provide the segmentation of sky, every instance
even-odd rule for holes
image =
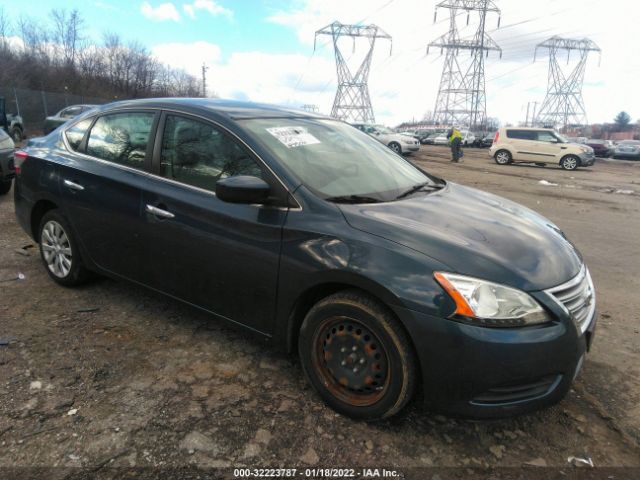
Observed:
[[[207,66],[208,92],[221,97],[297,106],[316,104],[322,113],[330,113],[337,85],[333,46],[329,36],[319,36],[314,50],[314,32],[337,20],[343,23],[375,24],[392,36],[392,51],[388,41],[380,39],[376,42],[369,79],[370,96],[377,122],[394,126],[404,121],[419,120],[434,107],[444,61],[439,49],[426,50],[427,45],[445,33],[449,26],[449,10],[439,9],[434,23],[435,0],[29,0],[29,8],[20,12],[44,20],[52,8],[78,9],[85,20],[85,35],[99,42],[105,32],[118,33],[123,39],[140,41],[162,62],[200,76],[203,63]],[[590,38],[603,52],[591,54],[587,64],[583,92],[589,123],[610,122],[619,111],[626,110],[635,122],[640,117],[638,20],[640,16],[640,0],[494,0],[501,11],[499,29],[497,13],[487,16],[487,31],[502,49],[502,56],[492,51],[486,60],[487,115],[504,123],[524,121],[528,102],[542,102],[547,88],[548,55],[540,49],[534,62],[535,45],[554,35],[570,38]],[[355,41],[345,39],[338,44],[354,73],[368,48],[367,39]],[[456,18],[461,37],[472,36],[477,26],[478,16],[461,13]],[[0,5],[10,17],[15,11],[15,1],[0,0]],[[562,67],[569,71],[578,59],[575,54],[567,58],[563,55]]]

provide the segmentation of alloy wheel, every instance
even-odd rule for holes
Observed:
[[[42,228],[41,239],[44,260],[48,268],[52,274],[59,278],[66,278],[71,270],[73,258],[70,241],[68,236],[61,224],[53,220],[49,220]]]
[[[496,156],[496,162],[502,165],[508,164],[510,160],[510,155],[506,152],[499,152]]]
[[[577,160],[573,157],[568,157],[564,159],[563,158],[562,165],[564,169],[571,170],[577,168]]]

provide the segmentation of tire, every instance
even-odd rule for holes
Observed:
[[[402,154],[402,148],[400,144],[396,142],[390,142],[388,146],[391,150],[400,155]]]
[[[512,163],[512,156],[510,152],[506,150],[500,150],[495,153],[494,158],[495,162],[500,165],[506,165]]]
[[[11,136],[13,140],[16,144],[21,142],[23,139],[23,133],[20,127],[13,127],[11,130]]]
[[[41,220],[38,232],[41,258],[48,274],[57,283],[64,286],[75,286],[86,282],[90,275],[83,265],[78,246],[67,221],[57,209],[47,211]]]
[[[332,295],[320,301],[309,311],[301,327],[298,345],[299,353],[304,372],[309,382],[327,404],[336,411],[352,418],[371,421],[389,417],[399,412],[411,399],[417,383],[417,362],[408,336],[390,311],[377,301],[355,290],[347,290]]]
[[[573,155],[567,155],[561,159],[560,164],[561,168],[565,169],[566,170],[573,170],[577,169],[580,164],[580,160],[577,156]]]
[[[0,184],[0,195],[4,195],[6,194],[10,191],[12,184],[12,180],[7,180],[5,181],[1,181]]]

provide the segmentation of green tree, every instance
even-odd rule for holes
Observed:
[[[627,129],[628,126],[631,120],[631,119],[630,115],[626,112],[624,111],[619,112],[614,119],[614,121],[616,125],[619,130],[623,130]]]

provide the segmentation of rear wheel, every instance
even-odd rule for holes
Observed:
[[[13,127],[11,130],[11,134],[13,141],[17,144],[19,143],[24,139],[22,130],[18,127]]]
[[[8,180],[4,181],[0,181],[0,195],[4,195],[8,193],[10,191],[12,184],[12,180]]]
[[[509,151],[505,150],[499,150],[494,156],[495,162],[500,165],[506,165],[512,162],[512,157]]]
[[[561,159],[560,164],[561,167],[566,170],[574,170],[578,167],[580,162],[578,157],[574,155],[567,155]]]
[[[305,373],[310,383],[328,405],[337,411],[350,417],[367,420],[374,420],[389,417],[400,411],[412,397],[417,377],[417,369],[413,350],[406,333],[388,309],[373,299],[357,291],[343,291],[330,296],[317,303],[308,313],[301,328],[299,340],[299,353]]]
[[[47,272],[53,280],[62,285],[67,286],[79,285],[85,282],[89,276],[89,272],[84,268],[75,239],[65,218],[56,210],[49,210],[41,220],[39,228],[40,254]]]
[[[400,144],[396,142],[391,142],[388,146],[391,150],[398,154],[402,154],[402,149]]]

